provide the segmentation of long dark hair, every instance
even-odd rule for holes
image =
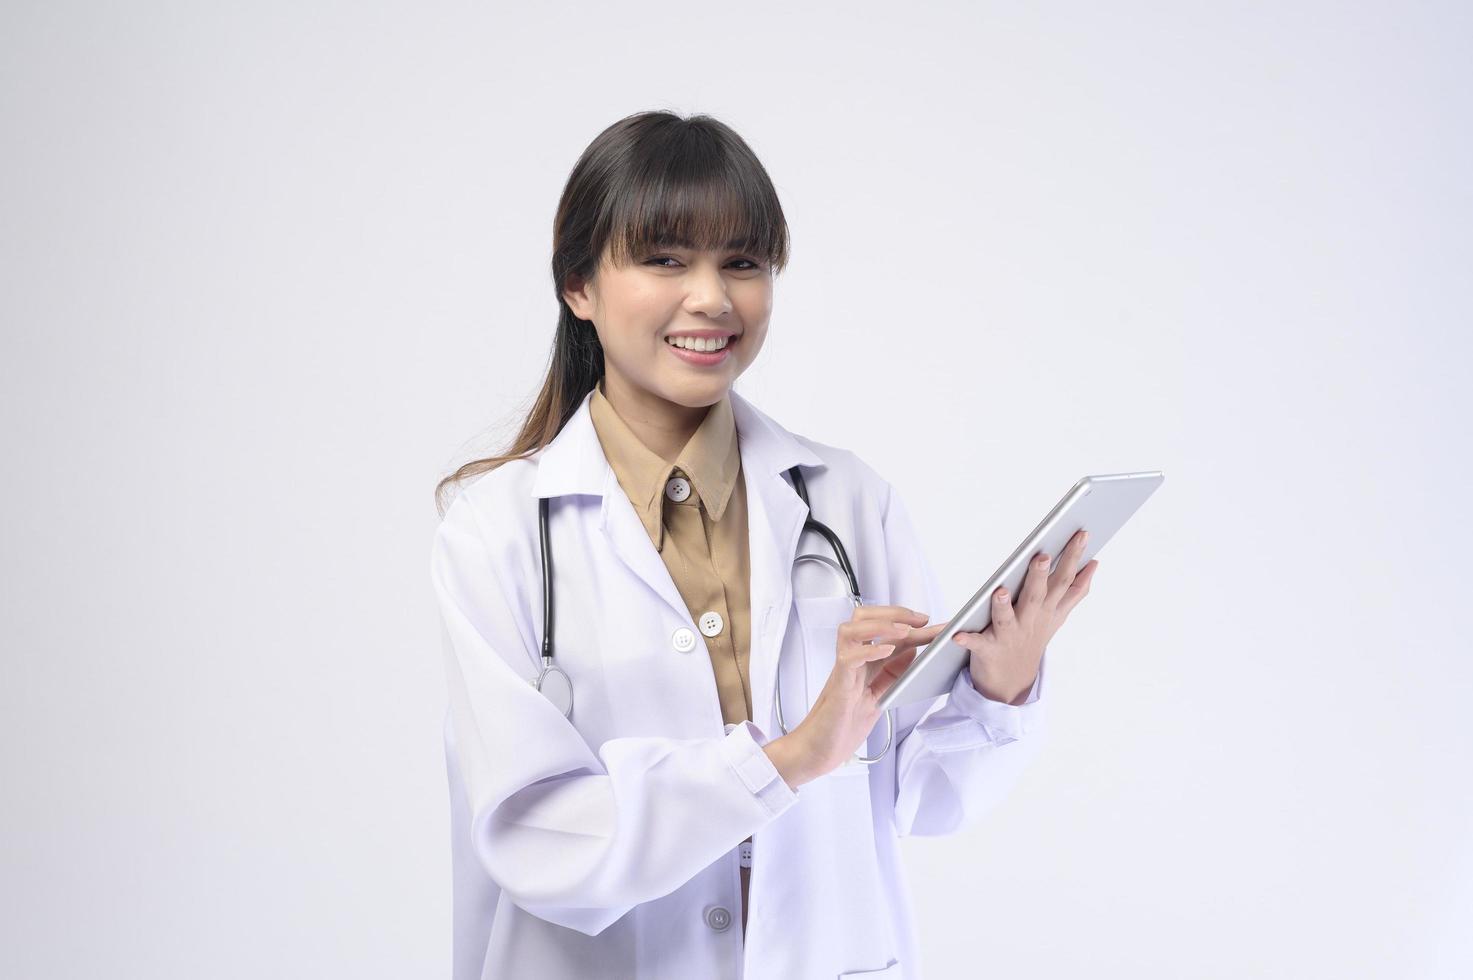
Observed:
[[[627,116],[604,129],[583,152],[569,175],[554,218],[552,276],[560,312],[547,375],[533,406],[506,454],[468,461],[435,485],[436,508],[443,517],[448,487],[516,458],[523,458],[550,444],[604,373],[604,351],[591,322],[576,318],[563,296],[571,280],[589,282],[607,248],[612,264],[622,265],[669,244],[698,249],[723,250],[731,247],[765,259],[775,273],[787,266],[789,233],[777,194],[764,167],[744,140],[726,125],[705,113],[683,118],[669,111],[648,111]]]

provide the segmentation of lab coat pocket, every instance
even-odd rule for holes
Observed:
[[[854,978],[863,978],[863,980],[899,980],[902,976],[900,965],[898,961],[893,961],[887,966],[877,970],[846,972],[838,975],[838,980],[854,980]]]
[[[838,628],[853,619],[856,608],[847,596],[823,596],[794,599],[802,634],[804,671],[807,689],[804,701],[798,705],[789,705],[788,692],[784,690],[784,714],[789,729],[793,729],[823,689],[836,664]],[[839,777],[863,775],[868,770],[865,765],[851,761],[826,774]]]
[[[806,691],[800,710],[790,710],[785,702],[785,714],[800,716],[812,705],[823,688],[836,663],[837,632],[840,625],[851,620],[855,610],[853,603],[845,596],[823,596],[794,599],[803,641],[803,656]],[[796,718],[790,717],[787,723],[792,728]]]

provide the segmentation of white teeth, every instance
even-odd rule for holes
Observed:
[[[727,337],[705,339],[701,338],[679,337],[667,337],[665,341],[673,346],[700,352],[713,352],[725,348],[731,338]]]

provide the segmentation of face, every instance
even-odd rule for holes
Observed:
[[[772,275],[767,263],[747,253],[668,247],[645,254],[622,266],[612,265],[606,251],[591,282],[574,284],[564,295],[575,316],[592,322],[605,352],[605,394],[639,401],[654,409],[665,403],[668,411],[704,408],[720,400],[757,355],[765,339],[772,306]],[[676,337],[726,338],[725,349],[711,353],[679,350],[670,343]]]

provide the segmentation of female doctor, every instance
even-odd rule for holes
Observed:
[[[956,634],[971,659],[946,696],[881,712],[877,700],[951,614],[895,488],[853,453],[790,432],[732,389],[765,343],[776,272],[787,264],[787,227],[771,180],[744,140],[712,117],[645,112],[614,122],[591,143],[572,170],[555,215],[552,270],[560,311],[548,378],[508,454],[467,463],[440,482],[437,499],[458,488],[433,537],[432,578],[443,621],[449,700],[445,734],[451,796],[456,978],[691,980],[921,977],[920,960],[896,842],[901,835],[946,835],[970,824],[1007,792],[1038,749],[1044,647],[1087,591],[1096,561],[1078,571],[1079,535],[1049,575],[1047,554],[1031,565],[1016,604],[998,590],[991,625],[980,634]],[[890,398],[897,385],[818,372],[814,384],[840,384],[847,397]],[[838,553],[809,517],[836,535],[863,598],[856,607],[847,576],[798,556]]]

